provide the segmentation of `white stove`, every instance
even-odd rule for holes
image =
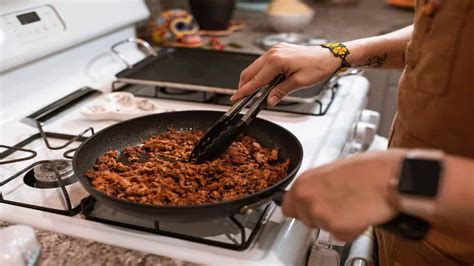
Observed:
[[[99,100],[110,92],[115,73],[123,69],[124,65],[108,50],[112,45],[134,35],[134,23],[147,17],[148,11],[143,2],[137,0],[110,3],[92,4],[85,2],[68,3],[63,1],[33,1],[9,2],[2,7],[0,40],[2,60],[0,64],[0,123],[1,127],[0,136],[0,163],[0,220],[18,224],[26,224],[34,227],[164,256],[200,263],[224,265],[228,264],[303,265],[307,257],[307,252],[315,238],[316,232],[307,228],[297,220],[284,217],[279,208],[272,205],[259,216],[241,218],[245,228],[249,224],[255,225],[257,218],[259,227],[255,233],[249,232],[253,238],[246,248],[239,250],[199,243],[170,235],[89,220],[82,203],[89,195],[78,182],[64,180],[64,186],[51,184],[51,175],[55,175],[48,160],[69,160],[69,151],[80,144],[80,139],[61,149],[72,137],[85,132],[84,137],[90,136],[90,126],[96,131],[117,122],[112,120],[92,121],[81,115],[80,108]],[[334,99],[326,114],[321,116],[305,115],[271,111],[263,111],[259,116],[274,122],[290,130],[302,143],[304,150],[304,158],[300,172],[359,151],[372,141],[377,126],[370,112],[361,113],[365,107],[368,90],[368,81],[359,75],[340,78]],[[50,146],[58,149],[47,149],[38,127],[25,123],[25,117],[84,86],[103,91],[103,95],[95,95],[55,115],[42,126]],[[165,99],[149,99],[160,111],[179,110],[227,110],[227,106]],[[203,236],[216,224],[192,225],[164,225],[181,232],[192,231]],[[144,57],[133,44],[122,48],[121,53],[131,60],[139,60]],[[36,151],[36,158],[7,164],[6,161],[32,156],[31,152],[7,148],[25,140],[21,148]],[[213,234],[213,239],[224,239],[231,242],[235,227],[227,233]],[[71,176],[66,164],[62,169],[64,176]],[[38,187],[38,177],[42,173],[44,182]],[[20,172],[35,162],[38,166]],[[321,101],[326,102],[330,100],[328,95],[322,97]],[[94,212],[101,213],[100,205],[95,207]],[[39,208],[30,208],[26,205],[42,206]]]

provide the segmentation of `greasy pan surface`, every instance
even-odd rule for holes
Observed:
[[[265,147],[276,147],[280,148],[279,161],[290,159],[290,164],[287,176],[278,183],[262,191],[234,200],[210,204],[183,206],[158,206],[138,203],[112,197],[94,188],[84,174],[94,166],[96,159],[108,150],[113,149],[121,150],[126,146],[139,144],[141,139],[145,139],[151,135],[164,132],[170,127],[187,130],[201,130],[206,131],[223,113],[215,111],[181,111],[149,115],[121,122],[106,128],[97,133],[82,144],[76,152],[73,161],[75,175],[84,188],[96,199],[114,209],[132,215],[154,220],[174,222],[194,222],[212,220],[227,217],[237,212],[243,207],[269,197],[287,185],[293,179],[301,164],[303,153],[302,146],[294,135],[282,127],[271,122],[261,119],[255,119],[245,133],[253,137]]]

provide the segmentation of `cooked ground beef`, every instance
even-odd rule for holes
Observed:
[[[180,131],[170,128],[167,132],[150,137],[138,146],[128,146],[120,153],[116,150],[110,150],[98,158],[94,167],[85,174],[95,188],[115,197],[141,203],[160,205],[193,205],[225,201],[234,199],[258,192],[276,183],[286,176],[289,163],[289,159],[282,163],[277,163],[278,149],[262,147],[254,138],[244,135],[240,137],[217,159],[199,164],[191,163],[187,160],[194,146],[203,134],[202,131]]]

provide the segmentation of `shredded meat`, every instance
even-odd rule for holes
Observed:
[[[240,137],[217,159],[199,164],[189,163],[187,159],[195,145],[202,135],[202,131],[180,131],[170,128],[167,132],[150,137],[137,146],[128,146],[120,153],[116,150],[110,150],[98,158],[94,168],[85,173],[95,188],[115,197],[141,203],[159,205],[195,205],[236,199],[262,190],[278,182],[286,176],[289,164],[289,159],[281,163],[277,162],[279,149],[262,147],[254,138],[244,135]]]

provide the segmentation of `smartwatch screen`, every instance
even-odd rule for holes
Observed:
[[[442,167],[440,162],[435,160],[413,159],[408,159],[408,158],[403,161],[403,164],[401,173],[401,177],[399,180],[398,189],[400,193],[408,194],[412,194],[418,196],[422,196],[433,197],[437,195],[438,184]]]

